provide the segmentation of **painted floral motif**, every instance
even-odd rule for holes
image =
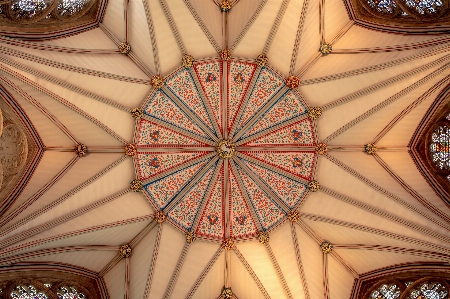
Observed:
[[[230,73],[228,79],[228,108],[229,126],[230,128],[236,116],[236,114],[243,100],[243,98],[247,90],[257,65],[243,62],[232,61],[229,65]]]
[[[176,166],[178,166],[195,158],[202,156],[206,154],[205,152],[199,152],[195,153],[175,153],[171,154],[157,153],[138,153],[137,158],[137,162],[140,178],[141,180],[145,180],[157,174],[165,171]]]
[[[272,201],[256,184],[251,178],[242,172],[242,170],[238,170],[239,174],[242,180],[245,187],[245,191],[247,194],[250,200],[262,226],[264,229],[268,229],[284,218],[286,216],[282,210],[276,205]]]
[[[143,146],[162,146],[182,145],[199,146],[203,146],[204,144],[200,142],[164,127],[152,122],[141,118],[138,134],[137,133],[138,139],[137,144]]]
[[[202,215],[202,217],[196,232],[197,235],[202,235],[208,238],[218,239],[222,239],[224,234],[224,228],[223,221],[224,223],[223,212],[223,204],[222,200],[223,196],[223,170],[221,170],[218,178],[216,181],[208,201]]]
[[[189,191],[171,211],[169,212],[168,217],[187,230],[191,229],[200,205],[203,200],[206,191],[208,186],[211,181],[212,176],[213,172],[213,167],[208,171],[207,171],[200,181],[192,187]]]
[[[248,161],[244,161],[265,183],[269,185],[272,190],[292,209],[303,197],[307,189],[306,185],[293,180],[286,177],[266,168],[252,163]]]
[[[267,135],[263,135],[263,136],[250,142],[246,143],[246,145],[258,146],[265,145],[313,145],[314,141],[312,125],[311,121],[308,118],[299,122],[295,123],[291,125],[275,131]]]
[[[284,80],[267,68],[263,67],[258,75],[257,81],[245,106],[244,111],[239,121],[239,126],[241,126],[263,106],[267,102],[279,91],[284,84]]]
[[[239,187],[236,179],[234,174],[230,170],[230,206],[231,236],[234,238],[246,238],[258,235],[258,231],[244,198]]]
[[[144,113],[162,121],[191,132],[203,137],[208,138],[198,126],[194,124],[190,118],[166,95],[162,92],[157,90],[150,101],[145,108]]]
[[[213,62],[200,63],[194,65],[194,69],[196,73],[204,93],[207,99],[215,120],[219,126],[219,128],[222,128],[221,109],[221,69],[221,65],[219,61],[215,61]]]
[[[309,180],[311,176],[312,171],[314,164],[314,152],[249,152],[241,152],[249,156],[276,167]]]
[[[144,186],[144,189],[149,196],[153,203],[155,203],[157,207],[161,209],[164,208],[183,187],[187,183],[188,183],[197,172],[201,168],[206,164],[206,161],[202,161],[189,167],[184,168],[173,173],[161,179],[152,182]]]
[[[249,132],[245,134],[243,138],[250,136],[261,131],[265,129],[270,128],[296,117],[306,113],[306,109],[303,103],[297,94],[293,91],[289,91],[279,100],[261,117],[259,121],[254,124]]]
[[[212,124],[208,116],[207,111],[192,78],[188,70],[184,68],[177,73],[170,77],[166,82],[166,84],[169,88],[179,99],[185,103],[187,107],[201,119],[208,127],[212,128]]]

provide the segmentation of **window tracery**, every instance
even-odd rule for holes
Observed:
[[[441,124],[431,133],[430,152],[431,158],[434,165],[440,170],[450,170],[450,127],[445,124]]]
[[[408,17],[410,16],[418,18],[425,17],[438,17],[443,10],[448,6],[448,0],[361,0],[363,5],[368,11],[376,16],[381,17],[386,17],[390,18],[394,16],[404,17]]]
[[[30,284],[28,285],[19,285],[11,292],[10,297],[13,299],[48,299],[48,297],[46,293],[38,290],[34,285]]]
[[[368,299],[448,299],[448,285],[445,279],[437,277],[427,277],[425,278],[417,278],[413,281],[408,278],[391,279],[376,283],[366,292],[366,295],[359,298]]]
[[[371,296],[370,294],[370,299],[396,299],[400,297],[401,292],[400,288],[397,283],[393,283],[389,284],[383,284],[378,288],[372,291]]]

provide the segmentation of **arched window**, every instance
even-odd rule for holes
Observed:
[[[57,292],[57,297],[60,299],[87,299],[87,298],[84,294],[80,292],[73,286],[62,286],[64,287],[60,287]]]
[[[395,299],[400,298],[401,292],[401,290],[399,284],[395,282],[391,282],[389,283],[383,283],[370,292],[370,297],[367,299]]]
[[[431,157],[432,162],[439,170],[444,171],[450,171],[450,124],[441,123],[436,126],[435,130],[431,133],[430,140],[430,145],[429,149]]]
[[[20,285],[16,286],[12,292],[10,294],[10,298],[15,299],[48,299],[48,297],[46,293],[42,291],[40,291],[33,285],[31,284],[27,284],[29,285]]]

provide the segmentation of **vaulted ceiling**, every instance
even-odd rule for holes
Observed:
[[[43,150],[42,158],[33,160],[31,173],[17,180],[22,190],[3,200],[0,222],[0,266],[36,262],[61,263],[87,269],[102,278],[110,298],[219,298],[224,287],[231,288],[234,298],[349,298],[354,284],[365,274],[376,269],[402,264],[448,261],[450,252],[450,206],[431,186],[418,169],[410,154],[410,141],[433,102],[449,83],[449,34],[404,35],[367,29],[354,23],[343,0],[234,0],[228,12],[222,12],[216,0],[109,0],[99,26],[78,34],[35,42],[0,35],[0,77],[2,106],[8,115],[14,115],[31,139],[31,127],[39,134],[34,151]],[[301,108],[294,116],[308,124],[302,132],[307,141],[283,139],[283,127],[290,135],[294,121],[281,115],[266,120],[271,128],[279,121],[280,136],[271,135],[264,141],[247,144],[236,142],[235,155],[229,159],[217,158],[216,143],[251,127],[289,92]],[[174,191],[177,195],[169,207],[192,197],[197,205],[187,217],[206,230],[190,230],[175,221],[148,188],[164,188],[163,179],[174,177],[185,165],[194,166],[193,158],[204,161],[185,182],[180,175]],[[245,220],[254,219],[254,227],[246,237],[233,237],[233,227],[239,225],[239,215],[231,210],[244,207]],[[227,98],[237,77],[229,72],[240,67],[249,91],[243,91],[242,98]],[[291,206],[286,198],[293,195],[273,186],[290,180],[304,192],[294,198]],[[214,99],[222,109],[201,108],[188,100],[189,85],[199,94],[200,106],[209,107]],[[159,93],[166,95],[160,118],[149,108]],[[144,121],[160,128],[153,140],[143,140]],[[211,233],[214,222],[202,210],[217,212],[223,226],[218,234]],[[250,114],[234,125],[226,119],[232,108]],[[259,209],[251,207],[258,191],[273,202]],[[218,96],[203,88],[210,72],[216,77]],[[261,106],[251,102],[253,89],[259,86],[264,93]],[[167,113],[170,100],[179,108],[179,123]],[[218,178],[225,183],[216,196],[208,183]],[[275,205],[279,210],[279,219],[266,223],[262,216],[273,212]],[[122,259],[118,249],[126,243],[132,247],[132,255]],[[284,82],[290,76],[299,77],[299,85],[291,90]],[[215,211],[206,201],[215,196],[223,200]],[[245,74],[245,64],[257,74],[270,73],[266,79]],[[143,190],[130,190],[130,182],[137,179],[144,183]],[[88,155],[76,155],[74,148],[80,144],[87,146]],[[195,58],[193,66],[181,65],[184,54]],[[123,154],[127,144],[137,144],[137,153]],[[124,41],[132,47],[129,53],[121,53],[118,47]],[[166,81],[160,90],[152,79],[156,74]],[[142,168],[152,166],[149,156],[159,160],[154,172]],[[142,118],[136,118],[129,112],[136,107],[143,110]],[[334,246],[329,254],[319,246],[326,241]],[[325,42],[332,46],[330,54],[318,50]],[[269,59],[265,66],[255,60],[261,53]],[[232,57],[228,60],[220,56],[223,49],[229,49]],[[194,187],[202,195],[201,205],[192,194]],[[271,97],[267,95],[272,83],[280,85]],[[373,153],[365,151],[366,144],[375,144],[377,150]],[[295,164],[301,152],[312,157]],[[184,71],[192,74],[190,83],[183,81]],[[267,243],[260,238],[263,231],[270,237]],[[187,238],[189,232],[196,232],[196,241]],[[317,181],[320,187],[315,190],[309,181]],[[234,243],[225,247],[223,242],[230,238]],[[311,112],[321,107],[320,116]]]

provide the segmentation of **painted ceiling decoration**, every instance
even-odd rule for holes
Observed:
[[[8,0],[4,1],[0,1],[0,31],[2,35],[13,37],[18,37],[30,39],[40,39],[57,38],[77,33],[97,27],[104,11],[106,1],[102,0]]]
[[[22,166],[0,191],[5,194],[0,211],[0,286],[3,298],[39,299],[258,298],[448,299],[448,261],[450,257],[450,211],[447,174],[448,140],[445,129],[447,123],[450,76],[449,34],[445,31],[448,1],[364,1],[396,13],[400,8],[407,13],[388,20],[374,15],[367,6],[363,14],[379,22],[368,29],[351,6],[362,2],[318,0],[169,0],[85,1],[15,0],[2,2],[3,20],[9,17],[4,7],[22,5],[20,18],[43,18],[31,24],[14,23],[15,33],[6,26],[0,27],[0,67],[2,135],[9,149],[0,151],[3,173]],[[437,18],[433,20],[415,18],[423,9]],[[96,16],[89,25],[73,25],[86,16]],[[395,23],[399,17],[411,21],[412,28]],[[57,28],[43,25],[53,20],[68,25]],[[74,20],[55,17],[59,6],[60,15],[73,15]],[[393,34],[385,29],[403,32],[427,34]],[[22,29],[36,25],[40,31]],[[10,122],[17,125],[11,134]]]
[[[431,32],[436,33],[448,31],[450,22],[449,15],[449,0],[345,0],[350,13],[351,13],[357,23],[367,27],[394,32],[405,33],[426,34]]]

